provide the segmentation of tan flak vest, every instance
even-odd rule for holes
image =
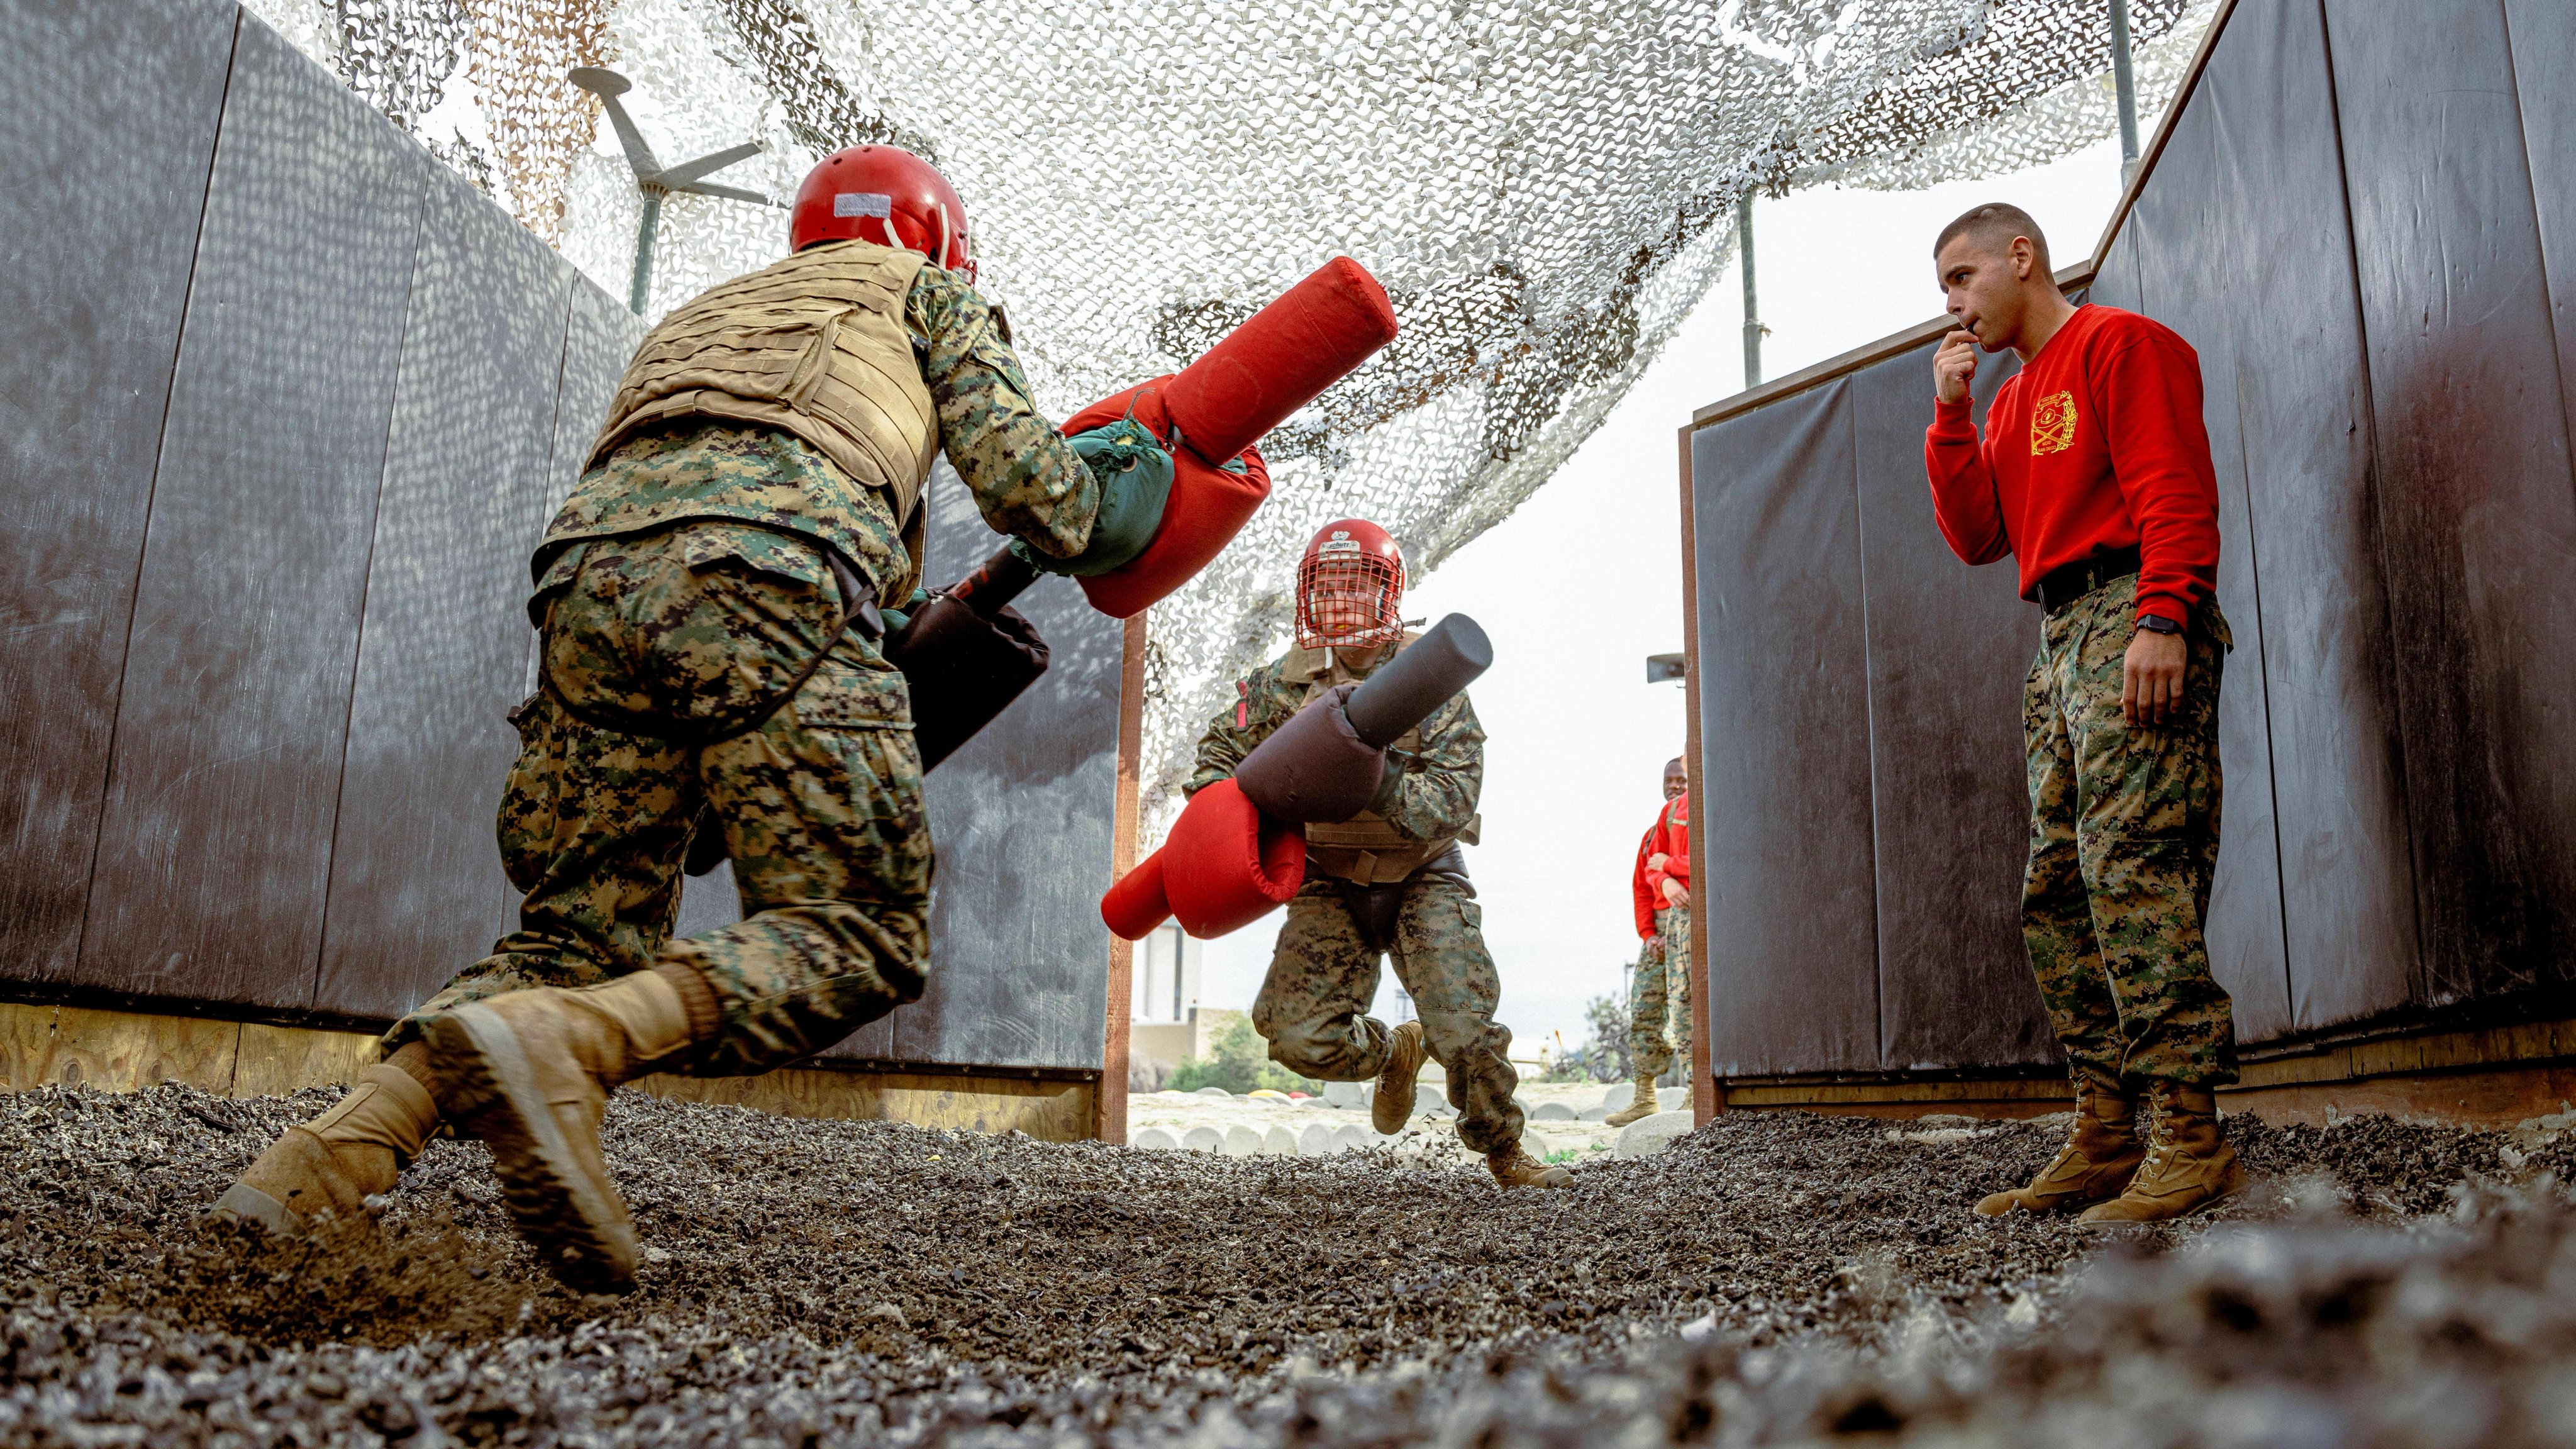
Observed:
[[[1339,823],[1306,825],[1309,867],[1361,885],[1400,882],[1420,870],[1460,841],[1474,845],[1479,839],[1481,816],[1472,817],[1457,833],[1420,841],[1402,834],[1380,815],[1365,810]],[[1340,684],[1354,682],[1364,677],[1349,672],[1329,650],[1292,648],[1282,665],[1283,676],[1307,681],[1300,707]],[[1418,725],[1391,744],[1389,753],[1418,751],[1422,745]],[[1388,655],[1389,659],[1421,636],[1408,632]],[[1398,763],[1390,757],[1389,769]]]
[[[656,326],[627,367],[587,466],[596,467],[625,439],[646,428],[692,415],[776,428],[807,443],[862,485],[887,490],[910,544],[916,535],[915,506],[940,445],[936,412],[904,321],[904,300],[926,258],[917,253],[853,240],[821,244],[705,291]]]

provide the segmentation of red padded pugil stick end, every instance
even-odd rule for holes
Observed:
[[[1171,416],[1193,451],[1221,465],[1352,371],[1397,335],[1397,320],[1385,290],[1369,272],[1349,257],[1336,257],[1244,322],[1168,382],[1162,391]]]
[[[1141,940],[1173,915],[1165,889],[1162,853],[1158,850],[1112,885],[1100,901],[1103,920],[1118,937],[1131,941]]]
[[[1256,921],[1291,898],[1302,883],[1306,845],[1302,826],[1265,818],[1242,793],[1235,779],[1219,779],[1198,792],[1175,822],[1162,850],[1169,855],[1165,888],[1175,916],[1189,936],[1211,940]]]

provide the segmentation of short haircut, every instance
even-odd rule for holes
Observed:
[[[2006,202],[1989,202],[1972,208],[1947,224],[1936,237],[1933,252],[1936,259],[1953,240],[1961,235],[1974,233],[1977,240],[1999,252],[2007,248],[2014,237],[2027,237],[2033,245],[2038,270],[2044,274],[2050,271],[2049,246],[2037,222],[2023,209]]]
[[[1663,769],[1667,772],[1679,769],[1686,771],[1686,767],[1684,759],[1680,757],[1676,757],[1666,763]]]

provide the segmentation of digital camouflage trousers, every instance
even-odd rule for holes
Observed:
[[[497,826],[504,867],[523,897],[518,928],[387,1035],[387,1052],[414,1036],[429,1014],[528,986],[579,987],[669,962],[702,974],[721,1006],[720,1031],[683,1068],[694,1076],[752,1075],[812,1054],[923,993],[931,852],[905,680],[856,629],[840,634],[840,590],[813,544],[746,525],[700,521],[638,536],[590,541],[549,610],[540,645],[548,686],[513,712],[523,748],[507,779]],[[744,919],[696,938],[673,939],[681,868],[693,823],[708,806],[724,830]],[[689,742],[749,725],[748,731],[714,743]],[[795,682],[828,643],[828,654],[801,686]]]
[[[1523,1112],[1512,1102],[1518,1078],[1507,1057],[1511,1033],[1493,1019],[1499,996],[1499,977],[1481,934],[1481,909],[1466,886],[1443,875],[1423,874],[1404,884],[1390,945],[1397,976],[1414,1002],[1429,1053],[1448,1074],[1447,1100],[1459,1112],[1458,1135],[1466,1147],[1483,1153],[1511,1146],[1523,1135]],[[1381,1072],[1388,1052],[1390,1028],[1365,1014],[1379,986],[1381,953],[1364,938],[1345,893],[1359,889],[1332,877],[1310,875],[1288,905],[1271,966],[1253,1007],[1252,1020],[1275,1061],[1302,1075],[1328,1081],[1365,1081]]]
[[[2029,956],[2056,1034],[2078,1071],[2087,1068],[2136,1083],[2151,1079],[2214,1086],[2236,1078],[2230,999],[2211,977],[2203,930],[2219,846],[2221,787],[2217,710],[2229,628],[2214,601],[2192,611],[2181,716],[2157,727],[2126,725],[2121,702],[2125,654],[2133,636],[2135,575],[2106,584],[2045,618],[2043,643],[2025,685],[2025,734],[2032,819],[2024,895],[2024,933]]]
[[[1637,1074],[1660,1076],[1676,1061],[1688,1062],[1693,1034],[1689,995],[1690,911],[1685,904],[1655,911],[1656,938],[1645,944],[1632,984],[1630,1052]]]

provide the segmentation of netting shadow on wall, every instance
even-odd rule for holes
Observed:
[[[1829,182],[1904,187],[2016,168],[2060,155],[2111,132],[2107,0],[1612,0],[1579,8],[1500,0],[1365,6],[1339,0],[962,6],[886,0],[251,0],[252,5],[615,291],[628,273],[639,202],[620,161],[589,148],[588,99],[559,82],[566,65],[613,63],[634,80],[637,117],[675,155],[758,137],[769,149],[731,174],[781,195],[822,150],[873,140],[913,146],[945,167],[975,211],[986,289],[1010,305],[1041,406],[1056,414],[1189,360],[1227,327],[1335,252],[1355,256],[1389,284],[1405,331],[1396,345],[1311,406],[1271,440],[1276,497],[1225,559],[1153,612],[1143,770],[1149,834],[1158,833],[1200,722],[1235,675],[1285,637],[1287,559],[1322,520],[1362,513],[1387,525],[1422,572],[1513,511],[1600,422],[1726,265],[1740,193]],[[775,216],[678,196],[663,211],[652,310],[775,257],[784,244]],[[2145,104],[2168,94],[2214,0],[2131,0]]]

